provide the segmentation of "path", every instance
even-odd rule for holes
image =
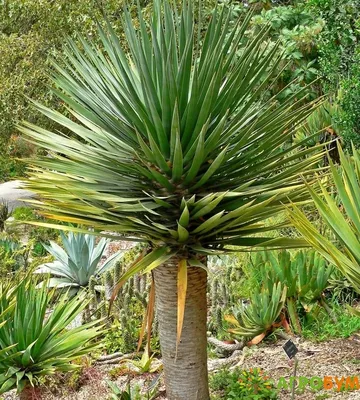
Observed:
[[[7,202],[9,204],[10,210],[20,206],[26,206],[27,204],[21,200],[29,199],[34,197],[34,193],[27,190],[21,188],[23,182],[16,180],[0,184],[0,202],[3,201]]]

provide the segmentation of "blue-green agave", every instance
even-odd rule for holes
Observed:
[[[99,276],[113,267],[117,259],[122,255],[122,251],[117,252],[107,259],[101,267],[100,262],[109,240],[102,238],[96,245],[95,236],[88,234],[76,233],[70,232],[67,234],[60,232],[62,242],[64,249],[54,242],[50,242],[50,245],[44,245],[45,249],[55,258],[55,261],[41,265],[34,273],[47,273],[53,276],[48,280],[46,280],[48,286],[53,287],[70,289],[68,294],[73,295],[83,288],[87,287],[92,276]]]

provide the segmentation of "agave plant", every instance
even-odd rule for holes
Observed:
[[[83,288],[88,287],[91,276],[101,275],[113,267],[120,256],[122,252],[120,251],[108,258],[100,268],[99,263],[102,257],[108,241],[103,237],[96,246],[94,235],[69,232],[67,235],[60,231],[61,238],[64,249],[60,247],[57,243],[50,241],[50,245],[43,245],[48,252],[55,258],[54,262],[42,264],[34,273],[49,274],[55,277],[45,281],[49,287],[65,288],[70,296],[74,295]]]
[[[124,46],[111,28],[99,29],[102,46],[80,37],[80,47],[69,39],[66,59],[54,64],[55,93],[67,105],[71,118],[37,104],[38,109],[64,129],[72,132],[72,138],[26,123],[19,129],[32,141],[52,154],[52,159],[45,157],[33,160],[28,188],[39,194],[40,200],[33,203],[51,218],[117,232],[125,239],[148,242],[153,250],[129,268],[120,280],[118,288],[135,273],[153,271],[162,355],[168,398],[181,400],[208,399],[206,320],[206,256],[219,253],[255,246],[285,247],[303,245],[303,240],[269,237],[268,232],[284,225],[274,226],[264,221],[282,211],[289,202],[300,203],[307,201],[309,196],[301,176],[310,177],[321,155],[305,148],[302,142],[286,147],[297,128],[313,110],[314,105],[305,102],[305,89],[280,104],[274,99],[264,100],[264,93],[282,61],[276,45],[270,50],[261,46],[268,32],[266,27],[253,39],[245,40],[251,14],[240,24],[231,24],[231,7],[213,11],[211,22],[203,20],[201,10],[195,27],[192,0],[184,1],[180,10],[170,0],[154,0],[152,19],[145,22],[139,7],[136,30],[129,11],[125,8],[122,17],[124,32]]]
[[[243,305],[239,308],[234,310],[234,316],[227,316],[226,319],[228,323],[235,325],[235,328],[229,330],[229,332],[237,336],[252,338],[254,338],[251,343],[256,344],[260,342],[266,335],[272,332],[278,327],[281,326],[284,319],[279,317],[285,306],[287,288],[280,283],[276,283],[270,290],[267,288],[263,288],[259,291],[255,291],[251,296],[249,305]]]
[[[87,300],[82,296],[75,297],[69,301],[67,297],[63,297],[55,306],[50,315],[48,315],[48,308],[54,296],[54,291],[49,292],[44,285],[42,289],[38,289],[27,278],[15,288],[0,286],[0,322],[2,326],[0,330],[0,394],[17,387],[18,393],[23,393],[21,398],[27,399],[32,387],[36,387],[41,377],[53,374],[57,371],[70,371],[79,367],[71,361],[100,347],[93,340],[100,336],[102,328],[98,320],[74,329],[67,329],[69,325],[75,318],[87,305]]]
[[[353,156],[346,155],[338,144],[338,149],[341,163],[341,167],[336,167],[330,159],[330,167],[334,182],[335,188],[335,193],[331,194],[328,187],[320,181],[319,183],[322,190],[321,194],[317,193],[309,187],[309,190],[323,222],[334,236],[333,240],[320,234],[316,227],[309,223],[306,217],[298,207],[294,207],[290,214],[290,216],[294,224],[312,246],[318,250],[329,262],[338,268],[341,272],[353,286],[356,291],[360,293],[360,247],[359,243],[360,233],[360,162],[359,151],[353,148]]]

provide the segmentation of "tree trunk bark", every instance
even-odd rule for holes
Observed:
[[[188,280],[185,311],[181,341],[178,347],[177,357],[176,354],[177,320],[177,276],[179,259],[175,257],[166,264],[159,267],[154,270],[156,301],[156,308],[159,325],[160,344],[164,368],[166,391],[168,400],[209,400],[207,360],[207,339],[206,335],[207,303],[206,293],[207,281],[207,272],[201,268],[188,267]]]

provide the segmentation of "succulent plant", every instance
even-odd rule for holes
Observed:
[[[254,292],[250,300],[250,304],[246,306],[242,305],[236,309],[234,309],[234,315],[226,317],[227,322],[235,326],[236,327],[228,330],[236,336],[241,336],[251,338],[257,337],[256,343],[263,339],[268,334],[278,327],[278,322],[281,312],[285,306],[286,296],[286,287],[279,283],[273,285],[272,289],[264,288],[262,290]]]
[[[57,371],[69,371],[77,368],[77,365],[70,362],[100,347],[94,340],[101,335],[102,327],[98,320],[73,329],[68,328],[70,323],[86,308],[88,301],[83,293],[70,300],[65,295],[57,302],[53,310],[48,315],[48,306],[53,301],[55,292],[47,289],[46,284],[39,289],[27,278],[16,287],[0,285],[0,394],[15,388],[21,393],[25,387],[36,386],[40,377],[53,374]]]
[[[69,295],[75,295],[79,290],[88,287],[91,277],[101,275],[113,268],[118,258],[122,256],[124,252],[120,251],[114,254],[100,267],[100,262],[107,244],[109,241],[103,238],[96,246],[95,240],[95,236],[89,234],[75,233],[70,232],[67,234],[60,232],[62,243],[64,248],[62,248],[56,243],[51,241],[49,245],[43,244],[46,249],[56,260],[42,265],[34,272],[40,274],[49,274],[53,276],[51,279],[45,281],[49,287],[64,288],[69,289]]]
[[[263,252],[258,260],[259,266],[261,270],[264,284],[270,290],[273,285],[280,282],[287,287],[286,307],[293,329],[297,332],[301,332],[301,328],[300,321],[297,310],[299,306],[308,309],[315,303],[319,303],[328,311],[330,310],[325,302],[323,294],[328,285],[333,269],[320,254],[312,250],[299,251],[291,255],[289,251],[273,252]]]

